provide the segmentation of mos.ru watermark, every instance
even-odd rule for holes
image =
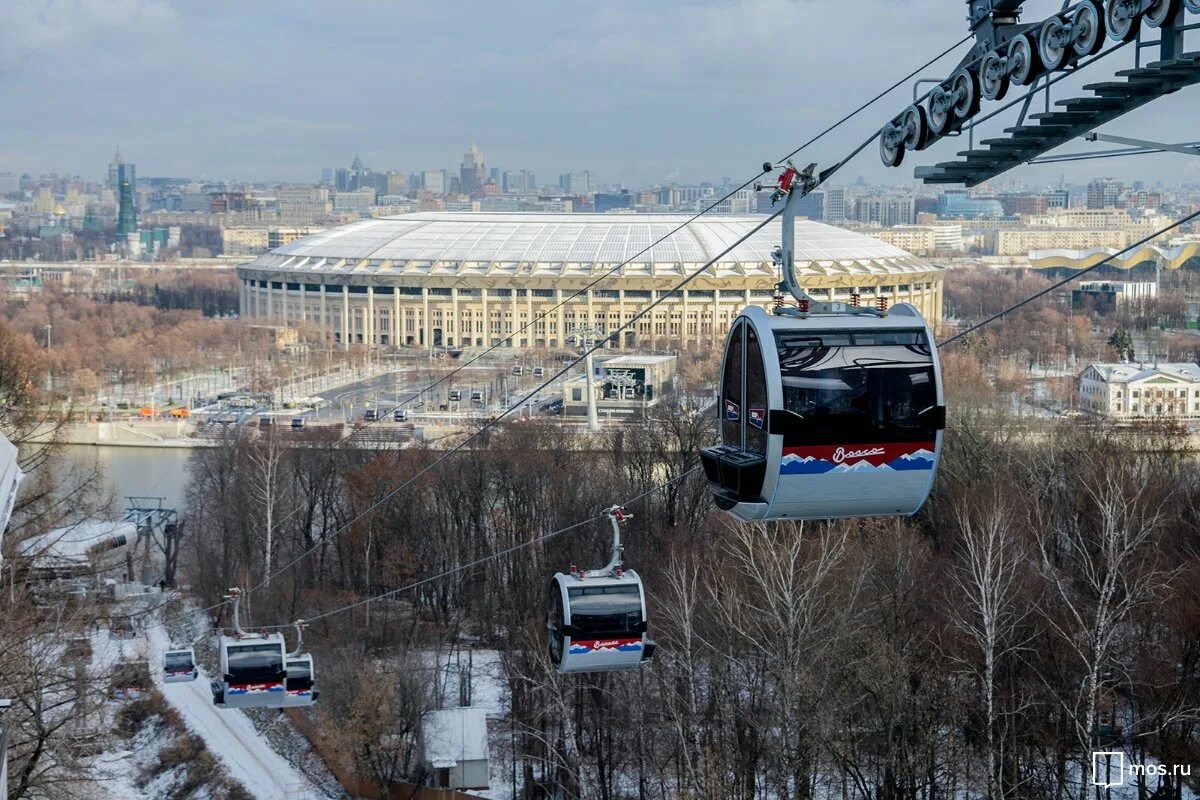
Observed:
[[[1127,759],[1123,751],[1099,751],[1092,754],[1092,768],[1091,781],[1093,785],[1104,787],[1113,787],[1137,783],[1138,778],[1151,777],[1187,777],[1191,775],[1191,764],[1135,763]]]

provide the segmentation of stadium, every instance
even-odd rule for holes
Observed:
[[[769,306],[778,275],[770,254],[780,241],[779,221],[769,224],[619,335],[616,330],[763,220],[762,216],[704,216],[659,244],[650,245],[690,218],[685,215],[419,213],[360,221],[299,239],[239,266],[241,316],[280,325],[319,324],[333,343],[384,347],[565,346],[573,330],[586,325],[609,333],[616,348],[627,349],[721,342],[734,316],[747,304]],[[915,304],[931,321],[941,319],[943,269],[868,236],[815,222],[797,222],[797,273],[814,298],[848,301],[857,292],[865,305],[878,298]],[[625,261],[618,271],[570,300],[562,302]]]

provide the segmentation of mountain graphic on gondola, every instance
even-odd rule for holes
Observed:
[[[860,460],[853,463],[847,463],[836,466],[831,472],[846,473],[858,473],[884,471],[890,471],[891,467],[887,464],[875,465],[866,460]]]
[[[911,453],[902,455],[888,463],[887,466],[894,470],[906,471],[911,470],[928,470],[932,469],[934,461],[934,453],[926,449],[921,449]]]
[[[577,655],[593,653],[632,652],[642,650],[642,640],[615,640],[611,642],[572,642],[568,652]]]
[[[850,458],[840,463],[828,458],[820,458],[810,455],[801,456],[793,453],[786,455],[781,459],[780,475],[819,475],[829,473],[856,473],[931,470],[934,464],[934,453],[927,449],[921,448],[909,453],[903,453],[884,463],[873,463],[868,457],[856,458],[857,453],[852,453]],[[869,455],[878,459],[878,451]]]
[[[817,474],[823,474],[835,469],[836,465],[830,461],[809,456],[802,457],[794,455],[788,455],[783,457],[781,461],[780,474],[792,475]]]

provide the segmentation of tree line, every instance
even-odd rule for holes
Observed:
[[[536,420],[505,424],[477,438],[446,464],[421,474],[442,452],[421,446],[399,451],[366,451],[328,441],[280,449],[268,439],[234,435],[221,447],[198,451],[192,462],[187,577],[207,604],[232,585],[252,585],[275,573],[251,599],[252,617],[264,625],[300,619],[437,576],[511,547],[517,551],[314,623],[309,635],[330,694],[319,713],[349,762],[381,783],[420,776],[412,754],[423,713],[438,702],[436,664],[477,646],[498,650],[511,705],[512,772],[520,798],[854,798],[892,800],[964,796],[994,798],[1085,798],[1093,795],[1091,751],[1124,749],[1132,761],[1193,764],[1200,760],[1200,485],[1180,431],[1156,426],[1121,433],[1093,424],[1019,421],[971,385],[988,377],[967,372],[957,386],[936,489],[915,518],[762,525],[736,524],[715,511],[698,470],[698,450],[714,439],[710,415],[669,406],[645,419],[594,436]],[[604,564],[610,534],[603,520],[545,541],[539,538],[641,494],[626,536],[626,559],[645,579],[658,656],[635,674],[558,676],[545,657],[545,593],[553,571]],[[1184,798],[1182,779],[1142,779],[1141,796]],[[372,687],[366,706],[355,687]]]

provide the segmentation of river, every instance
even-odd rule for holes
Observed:
[[[127,496],[163,497],[166,503],[182,513],[184,509],[184,497],[188,479],[186,465],[194,450],[190,448],[66,445],[65,450],[71,464],[84,468],[90,468],[99,464],[103,469],[108,485],[119,505],[123,507]]]

